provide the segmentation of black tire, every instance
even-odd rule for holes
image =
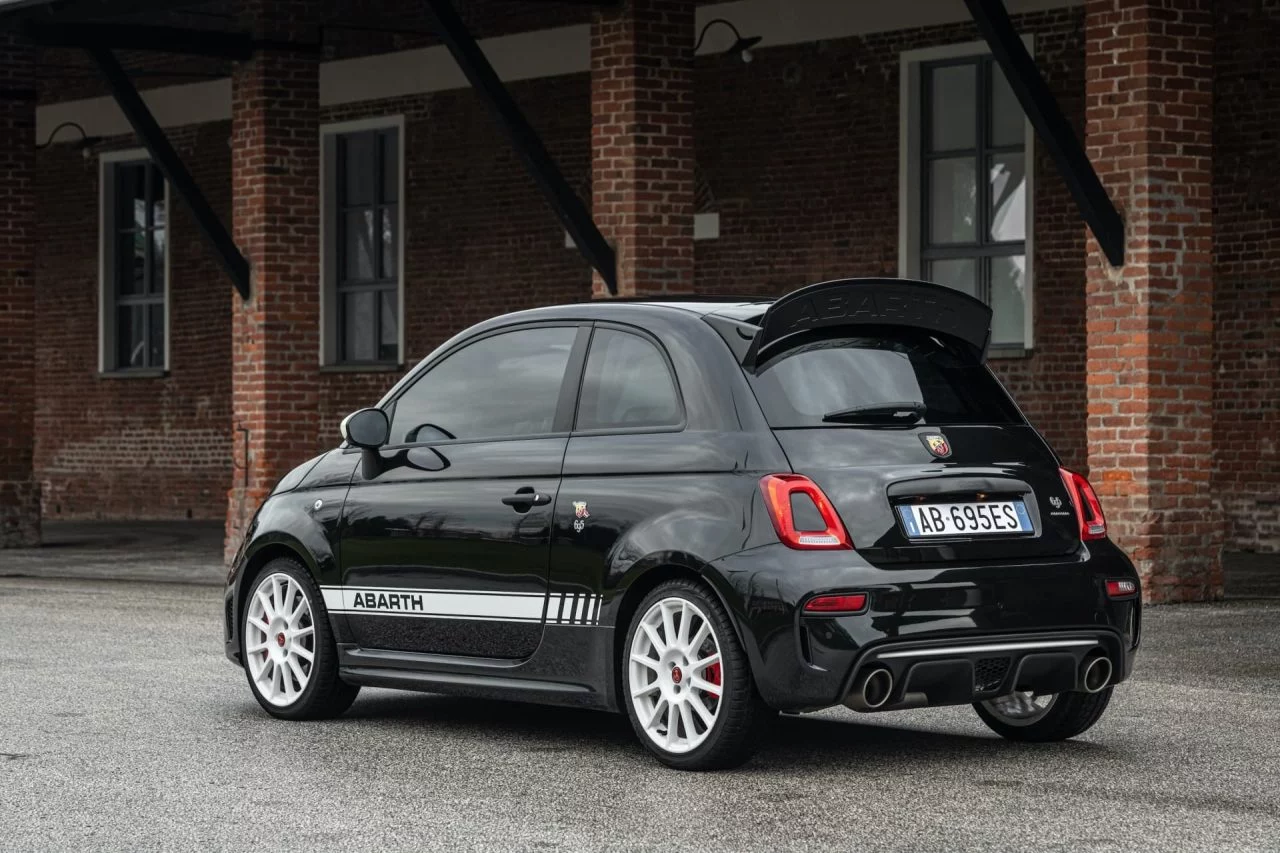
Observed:
[[[622,691],[620,698],[637,738],[661,762],[672,768],[691,771],[719,770],[739,766],[751,757],[776,715],[760,698],[755,687],[749,662],[727,613],[715,595],[701,584],[688,580],[674,580],[659,585],[642,600],[632,617],[622,649],[620,665]],[[645,732],[631,698],[630,656],[633,640],[644,616],[658,602],[670,598],[680,598],[694,605],[704,614],[713,629],[720,652],[720,674],[723,691],[715,720],[700,745],[688,752],[675,753],[658,746]]]
[[[264,710],[274,717],[291,720],[311,720],[337,717],[349,708],[359,693],[359,686],[346,684],[338,676],[337,653],[329,618],[320,590],[307,569],[294,559],[278,558],[268,562],[249,582],[249,589],[240,617],[239,633],[241,658],[252,693]],[[246,621],[254,591],[263,579],[275,574],[285,574],[298,585],[311,610],[314,635],[313,659],[308,682],[293,702],[287,705],[272,704],[262,693],[251,672],[246,647]]]
[[[1053,705],[1043,717],[1028,724],[1014,725],[996,715],[981,703],[975,703],[973,707],[984,723],[996,733],[1007,739],[1024,742],[1050,742],[1068,739],[1084,732],[1099,720],[1107,707],[1114,688],[1109,686],[1097,693],[1072,692],[1059,694]]]

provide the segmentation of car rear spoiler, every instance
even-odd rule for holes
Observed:
[[[916,280],[883,278],[861,278],[830,281],[807,286],[778,299],[764,312],[759,329],[742,358],[743,366],[752,369],[803,339],[807,333],[823,328],[874,325],[904,326],[925,330],[960,342],[981,361],[985,361],[990,340],[992,311],[986,304],[953,288]]]

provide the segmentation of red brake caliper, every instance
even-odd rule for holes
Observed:
[[[721,664],[717,662],[706,667],[705,671],[706,675],[706,680],[710,683],[720,687],[721,683]]]

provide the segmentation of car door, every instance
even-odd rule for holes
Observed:
[[[522,658],[532,654],[540,642],[545,615],[551,522],[571,420],[576,381],[590,331],[571,323],[502,329],[469,339],[434,361],[390,402],[391,442],[379,452],[381,470],[371,477],[361,465],[346,501],[340,544],[343,581],[341,611],[348,619],[348,631],[361,647],[498,658]]]

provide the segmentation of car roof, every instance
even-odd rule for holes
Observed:
[[[670,296],[659,299],[613,298],[532,308],[499,316],[482,325],[507,325],[514,322],[562,319],[591,319],[624,321],[628,318],[657,312],[699,317],[713,315],[748,322],[759,319],[775,300],[768,298],[739,297]]]

